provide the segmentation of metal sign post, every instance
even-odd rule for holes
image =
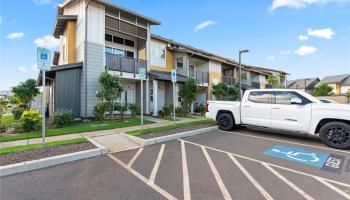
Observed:
[[[171,72],[171,76],[173,85],[173,116],[174,126],[176,123],[176,107],[175,105],[176,101],[175,96],[176,92],[175,92],[176,76],[176,71],[174,68]]]
[[[42,142],[44,145],[45,141],[45,125],[46,117],[45,119],[46,107],[46,98],[45,79],[45,71],[50,70],[50,63],[51,57],[50,50],[44,48],[38,47],[37,50],[37,68],[42,71],[42,86],[43,90],[42,103]]]
[[[143,130],[143,102],[144,104],[143,99],[143,82],[146,78],[146,69],[144,68],[139,68],[139,77],[141,81],[141,96],[140,94],[141,98],[141,117],[140,115],[141,123],[141,130]]]

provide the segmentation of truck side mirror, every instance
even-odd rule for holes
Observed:
[[[298,98],[292,98],[290,102],[292,104],[302,104],[302,100]]]

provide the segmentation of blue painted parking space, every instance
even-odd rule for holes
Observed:
[[[265,151],[264,154],[270,156],[295,162],[316,167],[321,168],[327,160],[329,156],[329,154],[327,153],[323,153],[315,151],[312,151],[305,149],[296,148],[279,145],[276,145]]]

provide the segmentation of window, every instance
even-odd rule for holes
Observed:
[[[126,39],[125,40],[125,45],[127,46],[134,47],[134,41]]]
[[[134,52],[129,51],[125,51],[126,53],[126,57],[133,58],[134,58]]]
[[[183,68],[183,63],[179,62],[177,62],[177,68]]]
[[[273,92],[274,96],[273,101],[273,103],[278,104],[282,104],[287,105],[291,104],[291,99],[296,98],[301,100],[303,104],[310,102],[309,100],[295,92],[281,91],[279,92]]]
[[[180,101],[182,100],[180,96],[178,98],[178,102],[182,102]]]
[[[124,39],[116,36],[113,36],[113,42],[116,43],[120,44],[124,44]]]
[[[269,100],[271,95],[270,96],[270,92],[251,92],[249,95],[249,101],[257,103],[262,103],[267,104],[271,101]]]
[[[166,65],[166,45],[162,43],[154,41],[151,41],[150,50],[150,61],[152,66],[164,67],[165,69]]]
[[[105,48],[105,52],[112,53],[113,53],[113,48],[109,47],[106,46]]]
[[[108,41],[112,42],[112,35],[106,34],[105,35],[105,40]]]
[[[150,102],[153,102],[153,88],[151,88],[150,91]]]
[[[115,48],[113,48],[113,53],[117,55],[125,56],[125,54],[124,50]]]

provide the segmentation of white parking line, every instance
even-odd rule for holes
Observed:
[[[335,186],[320,178],[315,177],[316,180],[322,183],[326,186],[328,187],[339,194],[348,199],[350,199],[350,195],[336,187]]]
[[[155,178],[159,167],[162,156],[164,151],[165,145],[166,144],[162,144],[159,152],[158,155],[157,159],[152,170],[151,174],[149,178],[149,181],[152,183],[154,183]]]
[[[111,154],[107,154],[111,159],[124,168],[132,174],[138,178],[142,181],[150,186],[150,187],[163,196],[167,199],[170,200],[177,200],[177,198],[176,198],[161,188],[155,184],[151,182],[146,178],[133,169],[128,167],[128,166],[121,161],[117,158]]]
[[[257,182],[254,178],[239,162],[232,154],[227,153],[227,154],[236,165],[242,172],[253,185],[264,197],[267,200],[273,200],[272,196]]]
[[[225,200],[232,200],[232,199],[228,191],[221,178],[219,173],[216,168],[207,151],[203,145],[201,148],[207,160],[213,174],[215,178],[222,193]]]
[[[181,146],[182,162],[183,180],[184,199],[185,200],[191,200],[190,188],[189,179],[187,163],[187,159],[186,154],[185,145],[184,141],[181,141]]]
[[[131,168],[133,164],[136,160],[143,150],[145,148],[140,148],[132,158],[129,162],[128,165],[129,168]]]
[[[284,182],[296,191],[306,199],[309,200],[313,200],[315,199],[311,197],[311,196],[306,193],[301,189],[293,183],[291,182],[287,179],[272,168],[268,165],[265,163],[260,163],[265,167],[271,172]]]
[[[182,141],[183,141],[186,143],[195,145],[200,147],[204,147],[215,151],[220,152],[227,154],[232,154],[233,156],[241,158],[262,164],[263,163],[267,164],[272,167],[274,167],[288,171],[303,175],[308,176],[313,178],[317,177],[322,179],[328,182],[334,183],[345,187],[349,187],[350,189],[350,184],[345,183],[329,179],[318,176],[303,172],[295,170],[281,166],[270,163],[252,158],[237,154],[226,151],[211,147],[184,140],[180,139],[177,140]]]
[[[249,137],[263,139],[272,141],[276,141],[286,143],[298,145],[310,147],[317,148],[321,149],[335,151],[350,154],[350,151],[346,151],[332,148],[323,147],[319,146],[311,145],[300,143],[294,142],[283,140],[276,139],[264,137],[251,135],[246,134],[242,133],[238,133],[227,131],[218,130],[220,131],[220,132],[233,134],[236,135],[246,136]]]

